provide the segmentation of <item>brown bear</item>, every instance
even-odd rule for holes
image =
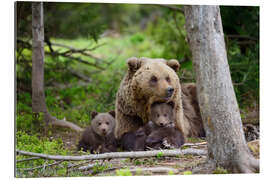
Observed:
[[[205,131],[203,125],[202,118],[200,112],[197,95],[195,83],[183,83],[181,84],[182,94],[182,102],[184,114],[185,123],[186,122],[189,124],[184,127],[188,127],[188,130],[186,136],[189,137],[205,137]]]
[[[108,113],[102,113],[92,112],[92,117],[91,126],[87,127],[84,131],[78,145],[78,150],[82,150],[85,151],[89,150],[92,153],[96,153],[113,152],[117,151],[117,142],[114,135],[115,121],[115,113],[116,112],[112,111]]]
[[[145,141],[145,148],[150,149],[168,149],[179,148],[183,145],[185,141],[183,136],[181,132],[175,127],[163,127],[156,129],[150,133],[147,137]]]
[[[152,104],[157,103],[174,103],[175,123],[176,127],[182,132],[185,137],[189,129],[184,126],[189,125],[184,120],[181,96],[181,88],[179,79],[176,73],[180,66],[177,60],[171,60],[143,58],[132,57],[127,60],[128,70],[121,83],[117,93],[116,102],[116,122],[115,135],[117,139],[120,139],[123,134],[129,132],[134,132],[148,122],[151,118],[151,113],[150,113]]]
[[[145,150],[146,147],[151,149],[174,148],[179,148],[184,142],[184,138],[182,134],[179,130],[175,128],[175,118],[173,109],[174,107],[172,103],[154,103],[151,107],[151,118],[149,122],[145,125],[134,132],[128,132],[123,135],[121,139],[121,145],[124,150],[133,151]]]

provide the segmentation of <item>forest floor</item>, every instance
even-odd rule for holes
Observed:
[[[121,158],[106,160],[100,160],[84,161],[82,167],[88,166],[91,167],[82,171],[82,176],[99,176],[132,175],[175,175],[198,174],[219,174],[228,173],[225,169],[219,168],[213,170],[210,166],[208,169],[205,165],[207,161],[207,155],[183,155],[176,157],[160,157],[138,158],[130,159],[132,158]],[[81,135],[73,131],[67,130],[65,131],[57,129],[53,129],[51,139],[55,139],[59,138],[62,139],[65,148],[72,152],[73,155],[80,155],[76,148],[76,144],[77,144]],[[197,138],[189,138],[187,144],[190,144],[187,146],[197,149],[202,149],[207,150],[207,143],[205,140]],[[253,155],[259,160],[259,152],[254,152]],[[73,162],[72,166],[77,164],[81,164],[82,162],[78,163]],[[185,145],[180,148],[184,149],[188,147]]]
[[[121,158],[106,160],[96,160],[80,162],[70,162],[70,166],[79,165],[83,168],[89,166],[89,168],[82,171],[80,175],[87,176],[97,176],[134,175],[178,175],[195,174],[200,174],[227,173],[227,171],[223,169],[216,169],[216,170],[204,168],[197,168],[201,166],[207,161],[207,155],[181,155],[177,157],[160,157],[138,158]],[[80,155],[76,148],[76,145],[79,140],[80,136],[78,133],[70,131],[65,131],[57,129],[53,129],[50,139],[54,139],[61,138],[63,142],[65,148],[72,152],[73,155]],[[207,143],[202,139],[190,139],[187,143],[191,147],[197,149],[202,149],[207,150]],[[185,144],[181,149],[186,149]],[[198,169],[194,172],[194,168]]]
[[[206,162],[207,157],[203,155],[202,156],[188,155],[184,155],[177,157],[160,157],[138,158],[133,159],[129,158],[121,158],[106,160],[105,161],[101,160],[88,161],[85,165],[100,163],[102,167],[103,166],[107,166],[102,171],[98,172],[93,172],[93,169],[87,170],[82,173],[85,175],[106,176],[123,175],[127,174],[132,175],[172,175],[191,174],[193,168],[198,166],[200,164]],[[65,148],[73,152],[73,155],[79,155],[75,145],[77,144],[81,135],[73,131],[65,131],[57,129],[53,129],[50,139],[54,139],[61,138],[63,142]],[[196,143],[195,141],[201,145],[195,145],[191,148],[202,149],[207,150],[207,145],[205,141],[201,139],[192,139],[189,143]]]

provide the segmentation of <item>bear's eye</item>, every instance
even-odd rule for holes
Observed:
[[[101,122],[99,122],[98,124],[100,127],[101,123]]]
[[[106,122],[106,125],[109,125],[109,122]]]
[[[167,114],[164,114],[164,117],[167,117]]]
[[[170,77],[168,75],[166,78],[167,83],[168,82],[170,82]]]
[[[159,117],[159,114],[157,114],[157,117]]]
[[[157,81],[157,77],[156,76],[152,76],[150,80],[152,83],[158,82]]]

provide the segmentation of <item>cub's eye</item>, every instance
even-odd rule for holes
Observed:
[[[152,83],[158,82],[157,81],[157,77],[156,76],[152,76],[150,80]]]
[[[157,118],[158,117],[161,115],[157,114]]]
[[[106,125],[109,125],[109,122],[106,122]]]
[[[169,76],[167,76],[166,79],[167,82],[170,82],[171,81]]]
[[[167,114],[164,114],[164,117],[167,117]]]
[[[100,127],[101,123],[101,122],[99,122],[98,124]]]

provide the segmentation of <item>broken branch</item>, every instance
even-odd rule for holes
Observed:
[[[22,151],[20,150],[16,150],[17,153],[23,155],[33,156],[52,160],[67,160],[71,161],[90,160],[99,160],[103,159],[120,158],[139,158],[152,157],[156,157],[158,153],[162,153],[162,156],[170,156],[168,157],[183,155],[189,154],[194,155],[206,155],[208,151],[197,149],[189,148],[182,150],[178,149],[170,150],[161,150],[145,151],[141,151],[121,152],[115,152],[99,154],[95,154],[79,156],[71,156],[51,155],[38,153]]]

